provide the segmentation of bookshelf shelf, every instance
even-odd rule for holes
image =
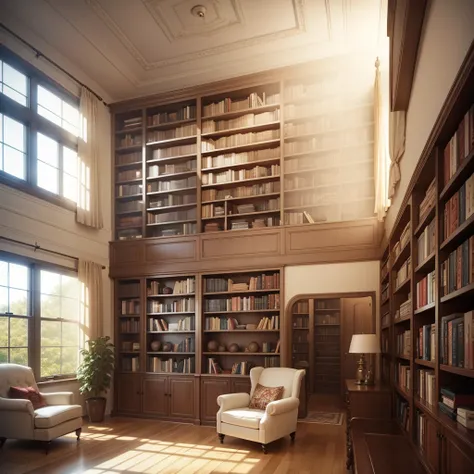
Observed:
[[[167,294],[147,294],[147,297],[150,298],[171,298],[184,297],[195,296],[195,293],[171,293]]]
[[[415,268],[415,273],[427,273],[433,271],[435,267],[435,252],[433,252],[422,262]]]
[[[435,362],[422,359],[415,359],[415,363],[421,366],[422,366],[430,368],[435,369],[436,365],[436,363]]]
[[[227,311],[215,311],[209,312],[209,311],[202,313],[206,315],[225,314],[232,314],[253,313],[259,313],[280,312],[280,310],[278,309],[263,309],[259,310],[247,310]]]
[[[470,378],[474,378],[474,369],[469,369],[453,366],[442,364],[441,363],[440,368],[442,371],[449,372],[453,374],[461,375],[461,376]]]
[[[175,224],[179,224],[186,223],[196,222],[196,219],[192,219],[188,220],[185,220],[169,221],[153,223],[149,223],[148,222],[147,227],[152,227],[167,226]]]
[[[242,115],[259,113],[271,111],[280,108],[280,104],[278,103],[256,107],[243,109],[242,110],[220,113],[222,114],[206,115],[203,114],[203,120],[207,120],[226,119],[240,116]]]
[[[202,138],[210,138],[225,135],[255,131],[259,131],[276,128],[280,126],[280,120],[274,121],[261,124],[244,126],[242,127],[233,128],[222,130],[204,133],[200,134]]]
[[[420,398],[416,396],[415,399],[415,406],[421,410],[425,413],[431,416],[436,418],[438,415],[438,408],[428,403]]]
[[[177,205],[168,206],[156,207],[146,208],[147,212],[156,212],[172,210],[181,209],[192,207],[196,206],[196,202],[192,203]]]
[[[267,148],[281,144],[279,137],[278,139],[268,140],[251,143],[232,146],[220,148],[218,148],[211,150],[204,150],[201,152],[203,156],[233,152],[237,152],[249,150],[254,149]]]
[[[145,164],[157,164],[168,163],[176,161],[187,160],[198,157],[196,153],[193,153],[189,154],[185,154],[162,158],[148,159]]]
[[[177,126],[194,123],[196,122],[196,121],[195,117],[191,119],[187,119],[170,122],[161,123],[161,124],[152,125],[148,125],[147,128],[149,130],[157,130],[164,129],[173,128]]]
[[[274,164],[280,162],[280,157],[275,157],[277,158],[272,158],[245,162],[220,166],[212,167],[202,168],[201,172],[208,172],[221,171],[231,169],[247,168],[250,167],[268,165]]]
[[[272,288],[270,289],[252,290],[230,291],[209,292],[205,292],[203,296],[222,295],[233,295],[248,294],[269,293],[276,292],[274,293],[279,293],[280,289],[276,288]]]
[[[165,174],[157,176],[149,177],[146,178],[147,181],[151,181],[162,180],[173,178],[180,177],[190,176],[196,173],[196,170],[190,170],[188,171],[187,171],[176,173]]]
[[[444,252],[450,252],[456,249],[458,245],[468,238],[469,236],[473,234],[474,228],[474,214],[468,219],[460,226],[448,237],[444,240],[439,249]]]
[[[391,270],[396,271],[400,269],[400,268],[410,255],[410,242],[407,242],[401,250],[399,254],[393,262],[391,268]]]
[[[417,237],[422,233],[424,229],[434,217],[436,212],[436,210],[435,206],[434,206],[430,208],[430,209],[420,223],[419,223],[414,232],[415,237]]]
[[[428,312],[434,310],[436,306],[436,304],[437,303],[433,302],[415,310],[414,313],[416,315]]]
[[[394,291],[394,294],[400,293],[404,291],[405,290],[409,289],[409,285],[411,281],[411,277],[408,277],[401,283],[399,285]]]
[[[214,188],[225,187],[230,186],[231,187],[249,183],[260,182],[275,180],[279,180],[281,176],[277,175],[271,175],[273,176],[268,176],[256,178],[247,179],[238,181],[233,181],[218,183],[208,184],[204,184],[200,187],[204,189],[209,188]]]
[[[412,321],[411,320],[411,316],[406,316],[408,317],[405,317],[394,320],[394,323],[395,325],[404,323]]]
[[[445,303],[451,301],[452,301],[461,297],[472,297],[474,294],[474,283],[472,283],[460,289],[450,293],[447,295],[442,297],[441,299],[441,303]]]
[[[394,387],[398,394],[402,396],[405,400],[409,401],[411,396],[412,395],[408,392],[404,390],[398,385],[395,384]]]
[[[186,143],[196,141],[197,136],[186,136],[184,137],[178,137],[164,140],[147,142],[146,145],[148,147],[165,147],[169,145],[174,145],[177,143]]]

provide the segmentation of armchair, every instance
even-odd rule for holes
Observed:
[[[221,395],[216,399],[220,408],[217,414],[217,432],[222,444],[226,435],[228,435],[260,443],[265,454],[267,453],[267,445],[271,442],[287,435],[294,441],[296,432],[298,413],[300,384],[305,371],[288,368],[271,368],[255,367],[250,370],[251,388],[251,393],[238,393]],[[249,403],[258,383],[266,387],[284,386],[282,399],[268,403],[265,410],[249,409]]]
[[[41,393],[48,405],[35,410],[30,400],[8,398],[8,392],[11,386],[38,388],[31,368],[15,364],[0,364],[0,449],[8,438],[18,439],[40,440],[46,443],[46,453],[48,451],[51,440],[74,431],[79,441],[82,428],[82,406],[73,404],[73,394],[69,392]]]

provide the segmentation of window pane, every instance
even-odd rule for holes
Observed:
[[[72,277],[65,275],[61,275],[61,295],[67,297],[79,299],[79,295],[80,287],[79,282],[77,277]]]
[[[1,286],[0,287],[0,313],[4,313],[8,312],[8,288]]]
[[[4,317],[0,317],[0,347],[4,347],[8,346],[8,319],[10,318],[2,316]]]
[[[60,374],[61,349],[59,347],[55,348],[47,347],[42,347],[41,352],[41,376],[44,377]]]
[[[74,202],[77,202],[77,191],[78,193],[77,186],[77,179],[67,174],[63,174],[63,196],[68,199]]]
[[[65,298],[61,298],[61,317],[65,319],[73,320],[77,321],[79,316],[79,303],[78,299]]]
[[[77,347],[79,340],[79,327],[77,323],[72,323],[62,322],[62,346],[72,346]]]
[[[10,320],[10,347],[28,347],[28,320],[23,318],[13,318],[13,316]]]
[[[61,118],[48,110],[41,106],[38,106],[38,114],[42,116],[58,126],[61,126]]]
[[[41,270],[41,278],[40,282],[41,286],[41,294],[47,294],[60,295],[61,291],[61,277],[59,274],[47,271]]]
[[[3,138],[4,143],[23,152],[25,151],[25,128],[23,124],[7,116],[3,116],[4,123],[3,125],[4,129]]]
[[[10,312],[16,315],[28,315],[27,307],[28,309],[28,291],[11,289],[10,288],[9,293],[10,309],[9,307]]]
[[[78,365],[78,347],[64,347],[62,350],[62,367],[61,374],[72,374],[76,372]]]
[[[5,286],[8,284],[8,263],[4,261],[0,261],[0,285]]]
[[[20,105],[27,106],[27,98],[23,95],[11,88],[5,85],[3,87],[3,94],[8,97],[20,104]]]
[[[54,140],[38,132],[37,137],[37,158],[43,162],[48,164],[57,168],[59,167],[59,147],[58,143]]]
[[[10,363],[14,363],[22,365],[28,365],[28,349],[26,348],[11,348],[10,351]]]
[[[61,342],[61,321],[49,321],[41,320],[41,346],[43,347],[56,346],[60,346]]]
[[[3,146],[4,152],[3,171],[21,179],[26,179],[25,166],[25,159],[26,157],[24,153],[8,146],[5,145]]]
[[[47,190],[55,194],[59,194],[59,185],[58,181],[59,177],[59,170],[40,161],[38,161],[37,185],[42,188]]]
[[[27,87],[28,77],[18,71],[9,65],[3,62],[2,87],[2,92],[9,97],[16,101],[22,105],[26,106],[27,104],[26,95],[27,97]]]
[[[43,87],[38,84],[37,90],[38,98],[38,105],[44,106],[43,107],[58,116],[61,116],[61,100],[59,97]],[[38,113],[42,114],[38,110]]]
[[[13,288],[27,290],[28,288],[28,267],[22,265],[14,264],[10,264],[9,271],[9,286]]]
[[[8,362],[8,349],[0,349],[0,363],[4,363]]]
[[[41,318],[60,318],[60,297],[56,296],[49,295],[45,295],[41,294]]]
[[[68,174],[74,177],[77,177],[77,152],[66,147],[63,147],[63,171]]]

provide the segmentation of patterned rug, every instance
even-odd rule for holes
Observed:
[[[298,419],[299,422],[306,423],[331,424],[329,425],[341,425],[343,421],[344,417],[343,413],[339,412],[340,413],[336,413],[320,412],[310,411],[306,418]]]

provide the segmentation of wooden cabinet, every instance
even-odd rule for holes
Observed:
[[[217,404],[217,397],[222,394],[231,393],[231,382],[230,378],[214,377],[201,377],[201,424],[215,424],[216,420],[216,415],[219,408]]]
[[[426,417],[424,447],[422,451],[422,456],[427,466],[433,474],[438,474],[440,470],[441,457],[442,451],[440,443],[440,431],[437,423],[429,417]]]
[[[142,381],[143,400],[142,403],[142,413],[155,416],[167,416],[168,412],[168,392],[167,388],[168,382],[168,377],[154,376],[145,376]]]
[[[116,385],[116,394],[117,412],[125,414],[138,414],[141,410],[141,378],[140,374],[121,374],[117,376]]]
[[[174,419],[193,419],[195,416],[195,406],[194,402],[197,395],[195,388],[195,382],[194,378],[169,376],[168,379],[168,391],[169,407],[168,415]]]
[[[443,460],[442,464],[443,468],[442,474],[472,474],[474,471],[474,449],[470,448],[463,443],[458,442],[452,435],[448,434],[445,429],[445,434],[442,435],[442,439],[443,445],[442,450],[443,456]]]

